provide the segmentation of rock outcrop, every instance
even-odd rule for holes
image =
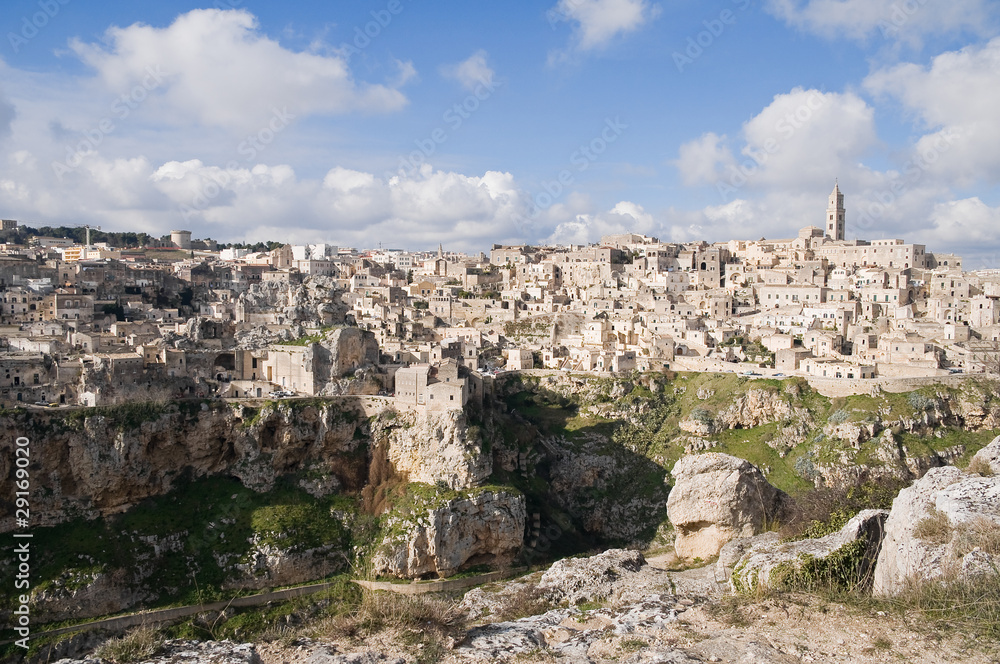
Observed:
[[[752,536],[760,533],[781,516],[788,504],[788,496],[769,484],[759,469],[742,459],[718,452],[684,457],[675,464],[672,473],[676,483],[670,493],[667,504],[668,516],[676,531],[675,551],[679,557],[687,559],[701,558],[706,559],[717,555],[724,544],[735,538]]]
[[[996,537],[989,535],[1000,526],[1000,476],[983,477],[970,475],[954,467],[933,468],[922,478],[899,493],[893,502],[892,509],[886,522],[886,533],[876,566],[873,591],[878,596],[892,596],[904,590],[908,583],[937,579],[957,578],[996,565],[994,558],[1000,551],[995,550]],[[983,550],[983,543],[992,543],[991,550]]]
[[[613,549],[589,558],[568,558],[555,562],[542,576],[537,587],[549,601],[558,604],[565,602],[574,605],[584,602],[600,601],[612,597],[617,583],[628,583],[628,579],[638,573],[646,563],[642,554],[636,551]]]
[[[341,487],[358,490],[364,482],[366,463],[364,456],[353,454],[365,439],[361,428],[367,426],[359,405],[348,397],[333,402],[303,401],[271,403],[257,409],[218,402],[197,404],[132,404],[117,407],[52,413],[12,413],[0,418],[0,428],[24,435],[32,441],[32,476],[44,480],[45,491],[32,496],[32,522],[38,526],[50,526],[78,517],[93,518],[121,513],[142,500],[169,492],[180,477],[196,478],[219,474],[235,475],[245,486],[261,491],[270,489],[279,476],[309,469],[335,478]],[[8,474],[13,437],[0,443],[0,492],[13,496],[12,473]],[[13,511],[0,518],[0,533],[13,527]]]
[[[255,645],[249,643],[239,644],[228,640],[216,641],[169,640],[162,644],[155,655],[141,660],[141,664],[201,664],[208,661],[214,664],[262,664]],[[89,657],[85,659],[61,659],[55,664],[107,664],[107,660]]]
[[[776,538],[765,534],[748,541],[748,549],[736,563],[729,578],[731,589],[738,592],[764,588],[778,588],[789,583],[839,584],[850,588],[863,587],[870,582],[872,569],[879,551],[888,510],[865,510],[854,517],[839,531],[821,538],[782,543]],[[725,545],[730,548],[735,542]]]
[[[444,500],[414,498],[416,505],[410,514],[392,513],[386,525],[390,532],[373,557],[372,566],[375,574],[417,579],[429,575],[448,576],[475,564],[503,565],[509,563],[519,551],[523,541],[526,512],[524,497],[507,490],[483,490]]]
[[[492,456],[483,452],[483,442],[479,427],[469,428],[464,411],[456,410],[422,413],[404,412],[381,418],[372,425],[372,439],[387,442],[389,458],[397,472],[405,474],[410,481],[431,484],[443,483],[453,490],[480,486],[492,472]]]
[[[988,445],[975,454],[970,463],[970,468],[981,474],[985,474],[1000,475],[1000,435]]]

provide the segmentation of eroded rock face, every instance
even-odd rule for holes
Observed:
[[[865,510],[854,517],[839,531],[821,538],[782,543],[777,537],[768,537],[769,533],[750,540],[748,549],[735,564],[730,580],[730,587],[735,591],[779,587],[789,574],[801,570],[805,560],[825,561],[836,555],[849,555],[852,559],[848,563],[857,565],[855,576],[859,585],[867,579],[876,559],[883,536],[885,521],[888,515],[887,510]],[[845,547],[856,547],[857,550],[846,551]],[[726,547],[732,547],[736,542],[730,542]],[[854,579],[846,580],[853,585]]]
[[[355,434],[364,421],[349,400],[316,404],[272,403],[260,409],[218,403],[193,409],[173,406],[142,405],[76,412],[13,414],[0,418],[0,428],[24,435],[32,441],[33,477],[43,478],[47,492],[34,495],[32,505],[36,526],[50,526],[79,517],[92,518],[120,513],[144,499],[168,493],[182,475],[196,478],[225,473],[239,478],[244,485],[259,491],[270,489],[278,476],[310,469],[335,478],[341,487],[359,488],[365,474],[364,459],[352,454],[362,442]],[[0,491],[13,496],[13,474],[0,475]],[[0,442],[0,457],[12,457],[13,437]],[[0,516],[0,532],[13,528],[13,512]]]
[[[434,574],[444,577],[476,564],[500,565],[509,563],[520,549],[523,541],[526,512],[524,496],[500,490],[467,494],[435,505],[432,498],[426,508],[410,515],[392,515],[387,526],[393,531],[373,557],[372,564],[375,574],[409,578],[417,578]]]
[[[605,599],[611,596],[617,583],[627,583],[629,577],[634,576],[646,563],[642,554],[637,551],[613,549],[589,558],[568,558],[556,562],[544,573],[538,585],[538,589],[543,592],[548,600],[558,604],[566,601],[571,605]]]
[[[908,582],[961,576],[965,567],[970,573],[983,566],[983,556],[990,553],[977,550],[977,531],[1000,528],[1000,476],[984,477],[970,475],[954,467],[933,468],[922,478],[898,494],[886,523],[886,534],[876,566],[873,592],[880,596],[892,596],[904,590]]]
[[[475,429],[468,428],[464,411],[451,410],[440,412],[416,413],[411,412],[401,413],[391,419],[384,418],[373,426],[372,435],[374,440],[387,440],[389,458],[397,472],[406,474],[411,482],[434,484],[442,482],[452,489],[464,489],[481,485],[492,472],[492,457],[482,452],[482,439]]]
[[[201,664],[207,662],[215,664],[261,664],[261,660],[254,645],[249,643],[239,644],[229,641],[209,641],[171,640],[164,643],[157,655],[142,660],[136,664]],[[104,664],[105,660],[97,658],[80,659],[60,659],[56,664]]]
[[[667,501],[668,516],[676,531],[675,551],[679,557],[687,559],[701,558],[706,559],[717,555],[724,544],[735,538],[755,536],[781,516],[788,503],[788,496],[769,484],[759,469],[742,459],[718,452],[684,457],[675,464],[672,474],[676,482]]]

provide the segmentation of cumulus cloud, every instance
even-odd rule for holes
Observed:
[[[906,2],[902,0],[767,0],[764,6],[766,11],[790,25],[805,31],[831,38],[843,36],[853,40],[864,41],[876,36],[894,42],[907,42],[918,46],[925,36],[958,33],[966,31],[982,35],[995,21],[998,9],[992,0],[951,0],[944,2],[913,0]]]
[[[373,246],[388,237],[401,246],[420,247],[444,242],[455,248],[480,249],[499,238],[514,238],[517,232],[512,221],[517,213],[524,213],[525,201],[511,174],[491,171],[479,176],[435,170],[427,164],[411,175],[380,178],[372,174],[337,166],[326,173],[322,180],[299,179],[290,167],[258,165],[251,169],[224,170],[195,161],[166,163],[150,176],[155,187],[168,197],[187,223],[229,236],[236,234],[259,239],[276,226],[276,220],[288,220],[301,238],[323,239],[360,246]]]
[[[447,65],[442,68],[442,72],[446,77],[456,80],[465,88],[470,91],[482,84],[490,84],[494,78],[495,72],[487,63],[488,53],[484,50],[479,50],[463,62],[453,65]]]
[[[735,158],[726,143],[726,136],[708,132],[699,138],[681,145],[678,159],[673,162],[679,171],[685,185],[691,186],[699,184],[713,184],[721,179],[726,170],[735,166]]]
[[[567,21],[574,24],[573,48],[580,51],[588,51],[604,47],[618,36],[637,30],[658,14],[658,9],[647,0],[561,0],[548,14],[550,23],[554,24],[560,21]]]
[[[855,172],[862,156],[878,143],[874,120],[874,109],[853,93],[831,93],[796,88],[786,94],[776,95],[771,103],[742,126],[743,145],[735,155],[723,137],[711,132],[681,146],[675,164],[687,185],[710,183],[715,185],[724,203],[741,197],[742,190],[776,187],[792,190],[811,187],[823,187],[839,175]]]
[[[572,219],[559,224],[546,243],[565,245],[597,243],[602,236],[612,234],[633,233],[657,236],[663,226],[640,205],[629,201],[622,201],[608,212],[597,214],[578,214]]]
[[[994,184],[1000,177],[1000,125],[996,122],[1000,114],[1000,36],[981,46],[971,46],[958,51],[946,52],[934,57],[929,66],[907,63],[874,71],[865,81],[865,88],[877,96],[894,97],[910,112],[918,117],[927,133],[920,138],[914,149],[914,165],[964,186],[982,178]]]
[[[932,226],[915,234],[915,240],[925,244],[931,249],[945,247],[966,257],[964,265],[966,270],[985,269],[1000,269],[1000,254],[996,247],[996,231],[1000,226],[1000,207],[991,207],[977,197],[941,203],[934,206],[930,218]]]
[[[169,27],[159,28],[141,24],[108,29],[102,44],[73,40],[70,45],[81,60],[96,70],[101,81],[112,91],[126,94],[142,85],[156,104],[143,103],[159,110],[162,121],[180,118],[212,126],[254,130],[266,126],[276,109],[289,108],[293,114],[336,114],[356,111],[378,112],[399,110],[408,102],[401,92],[391,86],[356,82],[343,57],[291,51],[261,33],[255,17],[245,10],[201,9],[182,14]],[[412,77],[412,66],[402,62],[398,83]]]

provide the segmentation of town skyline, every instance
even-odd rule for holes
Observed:
[[[472,8],[446,3],[426,7],[403,0],[337,8],[309,1],[280,11],[259,2],[166,2],[149,9],[115,1],[94,12],[77,4],[16,0],[6,18],[0,69],[0,139],[8,156],[0,165],[0,210],[30,225],[82,224],[161,235],[180,227],[230,243],[280,240],[374,247],[390,238],[400,247],[429,250],[443,242],[462,252],[514,242],[584,244],[610,233],[635,232],[679,243],[780,237],[806,225],[821,226],[814,201],[826,196],[835,177],[849,198],[846,238],[901,238],[965,255],[968,266],[1000,266],[997,112],[998,7],[982,0],[938,5],[879,1],[860,9],[850,2],[738,2],[657,4],[648,0],[568,0]]]

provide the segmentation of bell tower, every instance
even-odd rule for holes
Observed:
[[[832,239],[837,240],[844,240],[846,228],[846,211],[844,207],[844,197],[839,188],[839,183],[835,183],[835,187],[829,198],[829,203],[827,211],[826,228],[826,235]]]

